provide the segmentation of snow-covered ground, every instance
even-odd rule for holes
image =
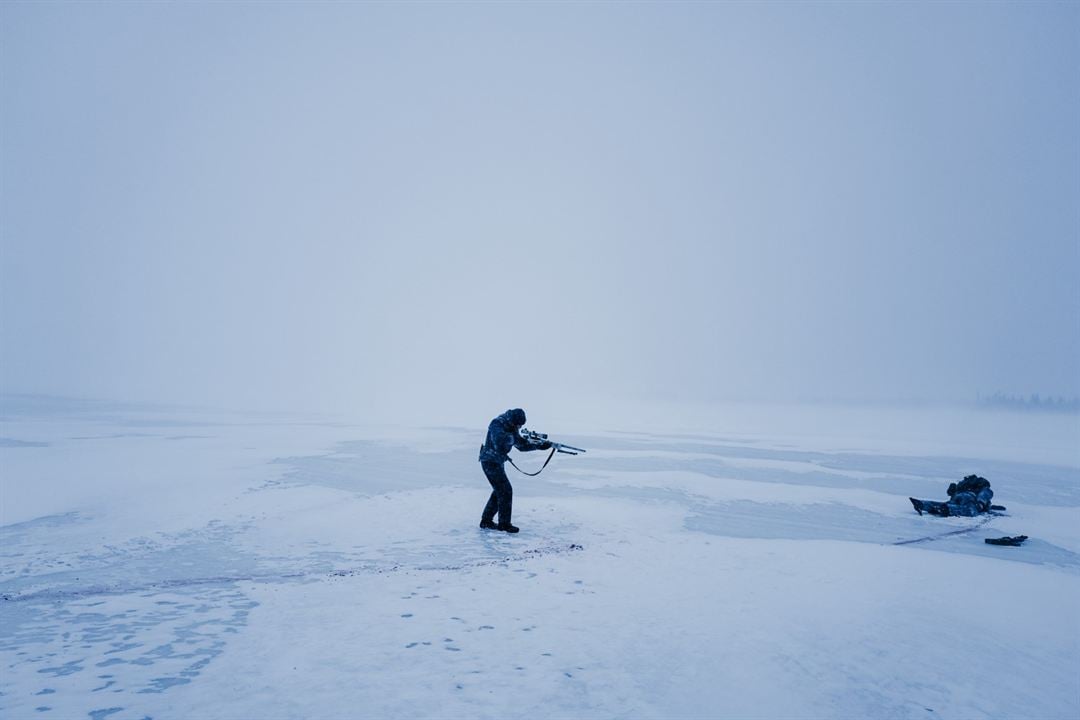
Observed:
[[[579,457],[558,456],[538,479],[511,473],[518,536],[480,531],[476,524],[489,491],[475,458],[487,416],[470,427],[374,427],[315,419],[5,398],[0,433],[0,715],[6,718],[307,718],[399,717],[706,718],[1080,718],[1080,439],[1077,417],[969,413],[939,409],[728,408],[715,412],[559,429],[534,413],[531,424],[589,452]],[[907,496],[943,499],[946,485],[972,472],[989,478],[1007,517],[942,519],[914,514]],[[1029,534],[1023,547],[990,547],[984,537]],[[540,453],[519,459],[525,469],[540,467]]]

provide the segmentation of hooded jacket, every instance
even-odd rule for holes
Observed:
[[[990,508],[994,493],[988,480],[974,474],[966,476],[959,484],[950,484],[947,491],[950,497],[949,504],[957,509],[953,514],[972,516],[979,513],[987,512]]]
[[[515,447],[523,452],[539,449],[538,447],[527,442],[517,433],[518,427],[525,424],[525,412],[519,409],[511,409],[493,419],[489,424],[486,439],[481,448],[478,458],[480,462],[491,462],[501,464],[506,463],[510,450]],[[515,424],[515,420],[519,419],[520,423]]]

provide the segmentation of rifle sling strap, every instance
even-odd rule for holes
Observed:
[[[512,459],[508,456],[507,459],[513,467],[526,476],[537,476],[544,470],[556,452],[556,448],[553,446],[551,452],[541,468],[534,473],[529,473],[522,470],[514,463]]]

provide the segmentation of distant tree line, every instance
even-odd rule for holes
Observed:
[[[1061,396],[1054,397],[1048,396],[1044,397],[1037,393],[1028,396],[1007,394],[997,392],[992,395],[978,395],[977,403],[984,407],[1027,411],[1073,413],[1080,413],[1080,397],[1065,398]]]

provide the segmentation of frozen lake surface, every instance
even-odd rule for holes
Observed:
[[[376,427],[319,419],[6,398],[0,430],[0,715],[10,718],[329,717],[777,718],[1075,718],[1080,716],[1080,467],[1077,417],[978,413],[935,409],[730,408],[716,415],[650,416],[648,422],[576,427],[557,439],[589,449],[579,457],[558,456],[538,479],[513,472],[517,537],[478,530],[479,513],[490,490],[475,459],[487,417],[470,427]],[[914,514],[907,497],[944,499],[946,485],[972,472],[989,478],[1006,516],[944,519]],[[990,547],[984,537],[1030,535],[1023,547]],[[518,459],[524,469],[539,468],[543,453]]]

